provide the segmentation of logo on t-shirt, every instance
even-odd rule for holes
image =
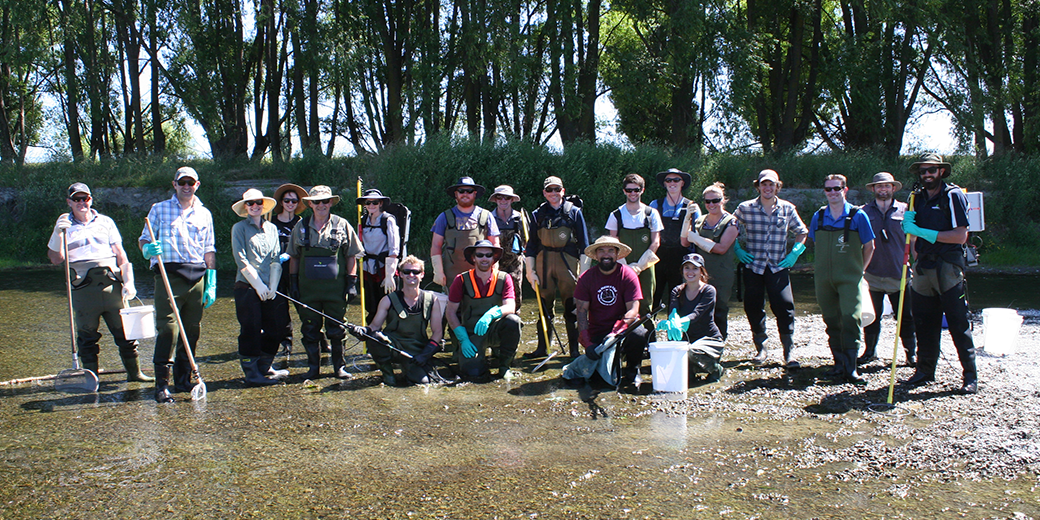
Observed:
[[[598,289],[597,294],[597,301],[604,306],[611,306],[615,304],[618,298],[618,290],[613,286],[603,286]]]

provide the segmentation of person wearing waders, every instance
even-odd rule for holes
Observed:
[[[828,375],[836,380],[863,386],[868,381],[857,373],[857,357],[862,341],[862,316],[863,306],[861,286],[865,267],[870,264],[874,249],[874,233],[867,215],[857,207],[847,202],[845,196],[847,192],[846,178],[839,174],[830,174],[824,180],[824,192],[828,203],[812,216],[809,228],[809,236],[815,244],[814,282],[816,295],[825,325],[829,345],[834,361],[834,369]]]
[[[434,272],[433,281],[447,290],[457,275],[469,269],[464,253],[465,248],[483,240],[489,240],[493,245],[498,245],[499,230],[496,222],[489,211],[475,205],[475,201],[484,194],[486,188],[475,183],[471,177],[461,177],[457,183],[446,188],[446,193],[456,201],[456,205],[438,215],[431,230],[432,238],[430,253]]]
[[[340,197],[333,194],[328,186],[319,185],[312,188],[308,196],[303,198],[312,209],[312,215],[301,220],[293,229],[289,246],[290,296],[341,322],[345,321],[346,306],[357,296],[357,257],[364,255],[365,251],[357,235],[347,220],[331,213],[331,207],[339,202]],[[303,378],[312,380],[319,375],[321,358],[320,343],[322,326],[330,345],[333,375],[341,379],[349,377],[344,366],[344,344],[345,330],[342,324],[326,318],[317,312],[301,307],[299,311],[301,319],[301,333],[309,368]]]
[[[596,348],[605,342],[609,336],[624,335],[639,318],[640,301],[645,293],[639,285],[639,278],[630,267],[619,262],[631,253],[631,248],[614,237],[604,235],[585,249],[585,254],[597,264],[583,272],[578,281],[575,290],[579,336],[579,341],[585,349],[585,354],[577,357],[563,368],[561,376],[566,384],[573,387],[584,384],[597,375],[607,384],[631,388],[636,379],[648,341],[650,331],[641,326],[628,333],[619,344],[597,353]],[[618,374],[615,357],[624,352],[625,366],[622,374]]]
[[[159,256],[163,260],[171,288],[193,355],[197,351],[203,311],[216,301],[216,251],[212,215],[195,194],[201,184],[197,173],[192,167],[181,167],[176,171],[173,183],[175,193],[170,199],[153,204],[147,216],[157,238],[153,241],[146,225],[138,240],[144,258],[150,260],[150,265],[155,274],[155,305],[157,334],[155,339],[153,358],[156,382],[155,398],[158,403],[173,402],[168,386],[171,369],[175,392],[190,392],[192,388],[190,363],[179,338],[179,331],[170,299],[163,287],[163,281],[158,269]]]
[[[300,215],[305,209],[302,199],[307,196],[307,192],[301,187],[294,184],[283,184],[276,189],[273,197],[276,202],[276,206],[270,215],[270,222],[277,228],[280,245],[280,253],[279,260],[282,265],[284,275],[280,278],[277,292],[288,295],[289,289],[289,277],[287,272],[289,256],[287,252],[288,245],[292,230],[301,219]],[[288,360],[292,353],[293,337],[293,330],[288,300],[282,296],[276,294],[275,299],[276,313],[280,314],[285,326],[284,330],[279,339],[283,352],[278,355],[285,355],[286,363],[282,368],[287,368]]]
[[[691,222],[689,213],[682,229],[682,241],[684,245],[694,244],[703,252],[704,269],[711,274],[711,284],[716,290],[714,321],[724,341],[728,336],[728,324],[729,302],[735,279],[735,250],[733,246],[739,233],[739,228],[736,218],[724,209],[728,201],[724,192],[725,186],[719,181],[703,190],[703,201],[707,213]]]
[[[876,319],[864,329],[864,351],[857,361],[860,366],[878,360],[876,353],[884,307],[884,298],[888,298],[893,309],[898,308],[904,258],[905,236],[901,226],[907,207],[906,203],[896,200],[895,195],[903,186],[889,172],[881,172],[874,175],[871,183],[865,186],[874,193],[874,199],[861,208],[868,216],[875,235],[875,248],[873,257],[863,276],[867,281]],[[916,339],[911,307],[911,291],[906,291],[903,296],[902,319],[900,327],[900,336],[905,352],[907,366],[915,367],[917,358]],[[912,274],[908,268],[907,281],[912,280]]]
[[[638,258],[636,262],[626,264],[638,275],[642,292],[639,314],[644,316],[650,310],[656,283],[654,266],[659,260],[656,253],[660,245],[660,235],[664,227],[658,211],[642,203],[640,199],[645,187],[645,182],[642,177],[636,174],[627,174],[623,180],[622,185],[627,202],[611,213],[608,218],[605,226],[611,236],[617,238],[632,249],[629,258]]]
[[[583,265],[588,265],[588,260],[583,252],[589,245],[586,225],[581,208],[565,199],[566,193],[561,178],[549,175],[543,182],[543,194],[545,201],[532,214],[528,243],[525,252],[528,283],[539,289],[541,310],[544,316],[549,337],[545,335],[541,327],[537,327],[538,343],[535,351],[523,355],[526,360],[548,356],[548,347],[555,331],[554,326],[555,309],[557,294],[562,301],[564,309],[563,318],[567,335],[569,355],[573,358],[580,356],[574,290]]]
[[[289,375],[288,370],[274,370],[272,366],[286,323],[287,313],[279,313],[275,300],[275,292],[281,278],[282,266],[279,260],[281,250],[276,226],[262,217],[276,207],[275,199],[263,196],[258,189],[250,189],[243,193],[242,199],[232,205],[232,210],[243,219],[231,227],[232,253],[237,269],[234,291],[236,314],[240,327],[238,346],[241,367],[247,385],[273,385]]]
[[[401,364],[403,378],[414,384],[446,383],[433,364],[433,356],[442,350],[443,328],[443,309],[432,291],[421,290],[420,285],[425,274],[423,261],[410,254],[400,262],[398,268],[401,283],[399,288],[381,298],[374,316],[368,327],[349,325],[349,332],[360,340],[369,342],[369,352],[381,373],[383,384],[390,386],[397,386],[399,381],[394,372],[394,363]],[[382,333],[391,345],[411,355],[411,360],[383,345],[369,340],[366,336],[378,334]]]
[[[465,380],[477,382],[487,382],[489,374],[486,357],[487,348],[493,349],[497,365],[495,378],[514,379],[515,373],[510,370],[520,339],[521,321],[515,310],[515,288],[512,277],[494,267],[502,254],[502,248],[483,240],[464,249],[465,260],[475,267],[457,275],[450,286],[445,314],[459,345],[458,359],[459,375]]]
[[[805,248],[805,242],[808,232],[794,205],[777,197],[782,185],[775,170],[766,169],[760,172],[754,183],[760,197],[742,202],[734,213],[742,232],[744,245],[738,240],[734,245],[736,258],[740,261],[745,288],[744,306],[757,352],[752,360],[755,365],[763,365],[768,358],[765,301],[767,295],[776,321],[783,350],[785,367],[793,369],[801,366],[793,355],[794,303],[789,271]],[[787,250],[788,234],[795,234],[795,241],[790,251]]]
[[[48,244],[48,258],[55,265],[65,262],[61,234],[65,233],[72,279],[72,304],[74,308],[77,350],[83,367],[97,374],[99,369],[100,320],[104,319],[117,347],[127,374],[127,381],[149,382],[155,380],[140,371],[138,356],[138,341],[126,340],[119,311],[127,306],[127,301],[136,297],[132,267],[123,248],[121,235],[112,219],[92,209],[92,194],[87,184],[76,182],[69,187],[66,201],[71,211],[58,217]]]
[[[495,206],[492,210],[497,225],[500,232],[499,243],[503,249],[503,254],[498,263],[498,269],[507,273],[512,277],[516,288],[516,306],[518,310],[522,300],[521,290],[524,268],[523,264],[524,258],[523,253],[526,243],[522,228],[525,220],[522,216],[522,210],[517,210],[512,207],[513,202],[520,202],[520,196],[514,193],[513,188],[507,185],[501,185],[496,187],[489,199]]]
[[[395,277],[397,270],[400,250],[398,226],[396,218],[383,210],[391,201],[377,189],[368,189],[356,201],[358,205],[363,205],[367,216],[362,222],[360,239],[365,251],[363,270],[363,282],[365,295],[366,323],[370,323],[375,315],[378,305],[384,294],[393,293],[397,288]],[[372,348],[371,341],[367,348]]]
[[[692,252],[689,244],[682,244],[682,226],[687,220],[696,221],[701,214],[697,203],[685,197],[682,192],[690,185],[692,178],[690,174],[673,168],[656,174],[656,180],[666,191],[665,197],[651,201],[649,206],[659,212],[663,227],[660,237],[660,247],[655,251],[660,260],[654,267],[655,277],[655,288],[653,296],[653,308],[657,308],[661,302],[667,303],[670,290],[682,282],[681,267],[685,255]]]
[[[720,361],[724,348],[724,340],[714,321],[714,308],[716,300],[716,289],[708,283],[709,275],[705,268],[705,258],[696,253],[690,253],[683,258],[681,267],[684,283],[674,287],[670,294],[670,313],[668,318],[658,323],[657,330],[665,331],[669,341],[685,341],[690,343],[688,357],[689,377],[701,373],[707,374],[705,382],[710,383],[719,381],[725,371]]]
[[[918,361],[915,374],[904,383],[910,386],[920,386],[934,381],[940,349],[942,318],[945,313],[950,334],[958,353],[963,372],[962,393],[975,394],[978,390],[974,343],[969,326],[967,301],[965,297],[964,271],[966,266],[965,247],[968,231],[967,200],[962,188],[944,181],[951,173],[953,167],[940,156],[925,152],[910,168],[910,172],[917,175],[923,189],[915,198],[913,208],[905,214],[902,226],[904,232],[915,237],[916,262],[913,267],[914,277],[912,284],[912,308],[918,348]]]

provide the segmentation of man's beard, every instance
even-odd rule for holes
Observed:
[[[876,193],[875,196],[877,200],[882,201],[887,201],[892,199],[893,195],[890,193]]]
[[[598,263],[599,269],[604,272],[608,272],[612,270],[616,265],[616,260],[612,258],[599,259]]]
[[[932,180],[930,181],[926,179],[922,178],[921,181],[922,186],[927,190],[933,190],[939,187],[942,181],[941,177],[937,176]]]

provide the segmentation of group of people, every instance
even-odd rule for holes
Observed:
[[[305,378],[319,377],[323,349],[329,350],[333,375],[345,379],[344,340],[348,332],[364,342],[386,385],[445,382],[455,377],[477,382],[510,377],[521,337],[520,303],[523,278],[534,288],[539,319],[537,347],[523,358],[548,358],[555,337],[562,354],[571,358],[561,374],[568,384],[582,384],[595,376],[618,387],[636,384],[648,344],[659,330],[671,340],[688,342],[691,374],[705,373],[709,382],[722,378],[729,299],[738,276],[743,280],[744,305],[756,350],[754,364],[768,361],[765,299],[774,314],[786,369],[799,368],[794,351],[794,304],[789,273],[811,238],[815,245],[815,286],[834,361],[830,379],[864,385],[856,366],[875,361],[881,319],[864,327],[864,307],[872,304],[879,319],[885,296],[898,305],[902,280],[912,280],[904,294],[901,336],[908,365],[917,368],[907,385],[934,382],[944,313],[963,367],[963,392],[976,393],[977,380],[964,291],[964,244],[967,238],[967,203],[962,189],[945,181],[952,167],[935,154],[925,154],[909,168],[922,188],[912,196],[913,208],[894,199],[902,184],[887,172],[878,173],[867,186],[875,198],[861,208],[846,201],[847,178],[828,174],[823,187],[827,201],[805,226],[794,205],[778,197],[782,184],[776,171],[764,169],[753,183],[759,195],[727,213],[725,187],[717,182],[702,190],[705,212],[684,194],[693,177],[675,168],[656,174],[667,196],[644,205],[645,180],[637,174],[626,175],[621,184],[626,202],[611,212],[604,226],[608,234],[590,242],[580,200],[566,193],[561,179],[552,175],[543,181],[543,202],[531,213],[512,207],[520,198],[509,185],[497,186],[488,198],[492,211],[477,205],[487,190],[467,176],[445,189],[456,205],[438,215],[431,229],[430,262],[439,293],[422,289],[426,262],[404,252],[397,220],[386,209],[391,200],[375,188],[355,200],[365,211],[359,230],[330,210],[341,200],[328,186],[282,185],[270,198],[251,188],[231,208],[244,219],[232,226],[232,251],[237,270],[233,294],[240,327],[238,350],[246,383],[254,385],[276,384],[290,373],[274,366],[279,347],[290,354],[294,338],[288,303],[295,303],[308,367]],[[191,366],[178,337],[181,322],[191,350],[196,348],[203,310],[216,300],[214,228],[210,212],[194,194],[201,184],[196,170],[184,166],[175,172],[172,198],[153,205],[138,244],[153,268],[161,261],[169,273],[171,298],[156,292],[155,400],[170,403],[172,391],[190,391]],[[66,242],[72,271],[78,349],[85,368],[98,371],[99,318],[106,319],[131,381],[152,381],[138,366],[136,341],[126,341],[117,312],[135,295],[133,273],[115,223],[91,209],[91,192],[84,183],[74,183],[67,192],[70,212],[58,218],[48,249],[53,263],[65,261],[62,242]],[[357,295],[361,271],[367,326],[346,323],[346,307]],[[441,350],[452,351],[458,370],[446,379],[432,361]],[[553,326],[560,299],[567,343]],[[914,242],[913,270],[904,268],[904,244]],[[668,315],[655,324],[652,317],[664,306]]]

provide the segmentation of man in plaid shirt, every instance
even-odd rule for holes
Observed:
[[[767,169],[760,172],[755,184],[760,196],[741,203],[734,213],[740,227],[743,240],[735,243],[736,256],[741,265],[745,288],[744,304],[757,352],[752,361],[759,366],[768,359],[764,297],[768,295],[770,307],[776,319],[787,368],[797,368],[801,365],[792,357],[794,316],[794,304],[789,275],[789,271],[805,248],[808,229],[800,218],[794,205],[776,196],[782,185],[775,171]],[[788,233],[795,234],[795,241],[791,251],[787,251]]]

